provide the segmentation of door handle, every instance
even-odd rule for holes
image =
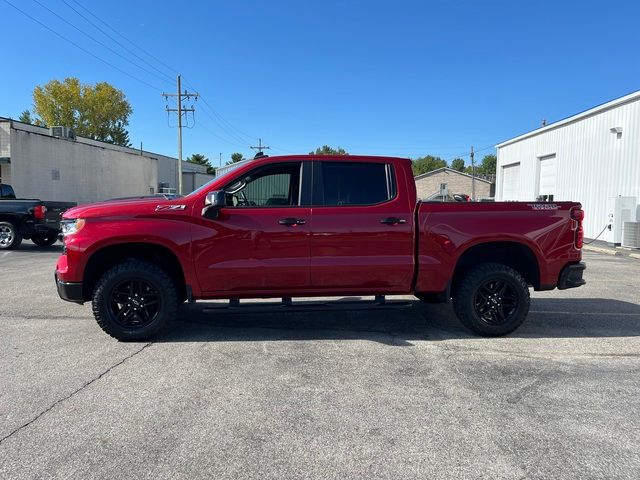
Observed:
[[[391,225],[402,224],[406,223],[406,220],[401,218],[393,217],[388,217],[381,220],[380,223],[385,224]]]
[[[290,226],[303,225],[307,222],[305,221],[307,220],[290,217],[282,219],[281,219],[277,222],[281,225]]]

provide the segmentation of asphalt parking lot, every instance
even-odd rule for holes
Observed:
[[[164,336],[151,343],[119,343],[103,333],[94,322],[88,305],[80,306],[59,301],[53,283],[53,268],[60,248],[36,249],[27,241],[19,251],[0,253],[2,288],[0,296],[0,478],[250,478],[254,479],[313,478],[341,479],[352,478],[640,478],[640,260],[585,252],[587,286],[572,290],[535,293],[528,321],[514,335],[497,339],[474,338],[459,326],[448,305],[423,305],[409,299],[374,309],[353,305],[336,310],[271,308],[246,313],[224,310],[203,311],[206,303],[183,307],[179,319]]]

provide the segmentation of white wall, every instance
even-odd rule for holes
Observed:
[[[195,190],[204,184],[210,181],[216,177],[210,174],[195,172],[184,172],[183,175],[183,186],[185,194]]]
[[[640,197],[640,91],[617,103],[602,111],[595,111],[584,118],[569,119],[543,128],[529,136],[505,142],[498,146],[498,158],[496,200],[502,200],[505,189],[503,167],[520,162],[519,191],[517,201],[534,201],[538,195],[540,158],[556,154],[556,186],[555,201],[580,201],[585,211],[585,237],[594,238],[606,224],[606,208],[607,198],[619,195]],[[615,127],[622,127],[621,137],[609,130]]]
[[[117,197],[140,195],[148,195],[152,190],[157,191],[158,180],[156,160],[122,151],[98,147],[85,143],[57,139],[49,136],[18,129],[11,129],[11,183],[17,196],[59,201],[73,201],[79,203],[87,203]],[[59,173],[59,180],[53,179],[54,171]]]
[[[177,172],[177,160],[171,157],[131,148],[122,147],[79,137],[75,141],[50,137],[49,129],[0,119],[0,157],[9,157],[11,164],[0,164],[0,176],[3,182],[11,184],[18,196],[85,203],[126,196],[145,195],[158,192],[158,182],[167,182],[171,187],[176,188]],[[209,179],[204,166],[183,162],[183,172],[193,172],[191,181],[198,186]]]

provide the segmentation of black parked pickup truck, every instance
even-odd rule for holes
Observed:
[[[23,239],[31,239],[37,246],[46,246],[53,245],[56,241],[60,232],[60,221],[63,213],[68,209],[74,207],[77,203],[67,202],[47,202],[37,199],[17,199],[12,187],[6,184],[0,184],[0,250],[17,249],[21,243]]]

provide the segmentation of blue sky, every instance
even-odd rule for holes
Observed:
[[[7,0],[87,50],[147,83],[142,83],[105,64],[56,36],[0,0],[0,29],[3,33],[0,115],[16,117],[30,105],[33,86],[73,75],[88,83],[107,81],[124,91],[134,109],[129,128],[132,144],[160,153],[176,155],[176,130],[168,127],[162,91],[175,91],[175,72],[183,74],[189,88],[199,91],[216,114],[200,101],[196,103],[195,127],[184,131],[184,154],[204,153],[217,163],[219,151],[225,160],[236,150],[251,156],[249,147],[260,137],[278,153],[305,153],[323,144],[338,145],[354,153],[415,157],[427,154],[439,155],[449,160],[468,151],[470,144],[479,150],[539,126],[542,119],[552,122],[640,88],[640,3],[631,1],[359,1],[205,1],[193,2],[131,1],[37,0],[73,24],[130,59],[130,63],[91,40],[31,0]],[[144,64],[77,15],[69,4],[149,62]],[[79,7],[78,3],[158,59],[153,59],[114,34]],[[493,153],[493,147],[478,154]]]

